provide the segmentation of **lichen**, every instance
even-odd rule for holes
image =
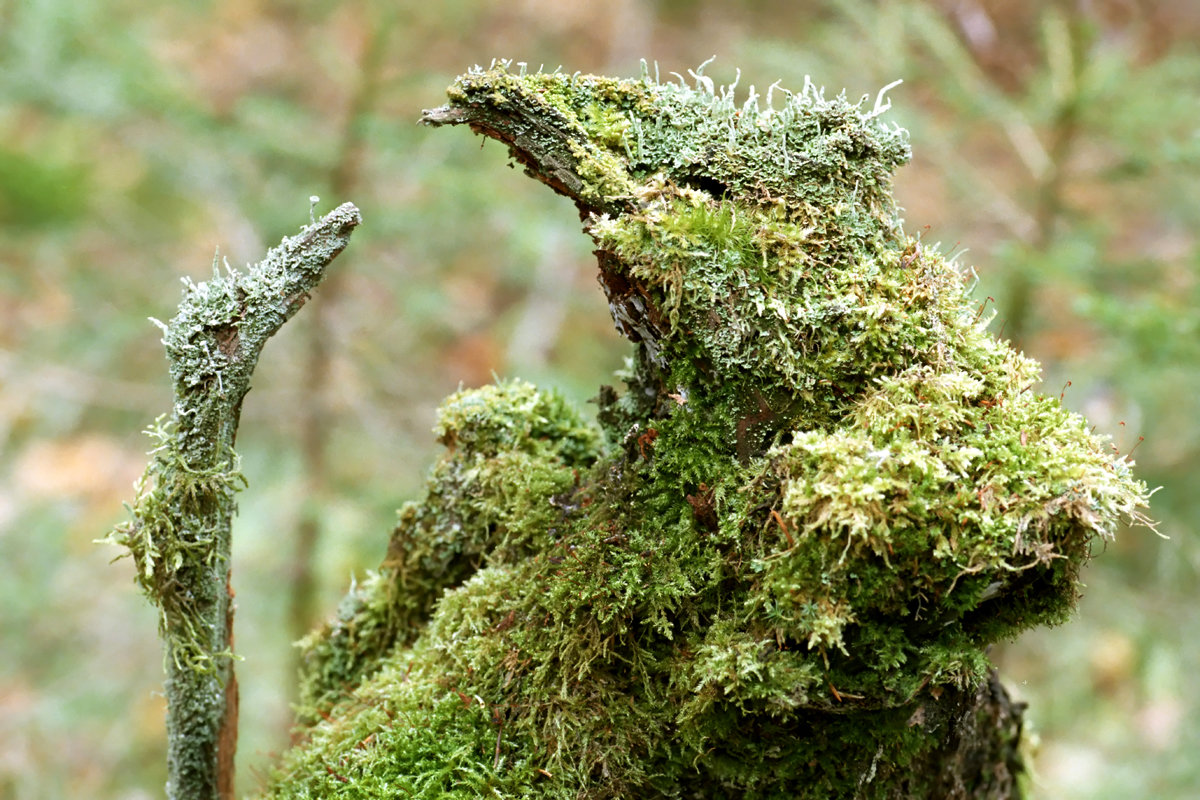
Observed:
[[[184,276],[184,294],[170,324],[151,319],[160,328],[174,387],[174,404],[170,416],[162,415],[145,431],[154,442],[148,467],[136,485],[137,495],[128,521],[117,526],[103,541],[125,548],[135,561],[139,586],[160,609],[166,654],[174,667],[201,672],[213,672],[213,658],[231,656],[227,647],[212,648],[221,641],[225,613],[212,615],[211,596],[226,595],[231,521],[236,508],[235,496],[246,484],[234,446],[242,402],[264,343],[303,305],[331,260],[346,246],[349,234],[360,220],[357,209],[348,203],[271,250],[263,261],[242,271],[214,259],[211,279],[198,283]]]
[[[198,284],[186,278],[184,296],[170,324],[159,323],[175,389],[171,417],[160,417],[148,431],[156,442],[128,521],[114,528],[105,541],[126,548],[137,566],[136,581],[159,610],[166,676],[168,751],[167,795],[174,800],[228,796],[232,790],[232,764],[236,741],[237,697],[232,648],[233,613],[230,568],[235,495],[245,484],[234,447],[242,403],[263,345],[304,303],[361,220],[358,210],[347,202],[268,252],[264,260],[243,272],[227,267],[223,275],[214,260],[212,279]]]
[[[891,197],[891,173],[909,157],[905,132],[878,119],[886,104],[826,97],[816,88],[742,100],[696,71],[694,85],[559,74],[525,74],[502,64],[463,75],[450,90],[451,106],[425,115],[430,124],[463,123],[507,143],[530,174],[575,201],[596,246],[601,279],[619,329],[636,344],[618,390],[603,386],[597,399],[603,443],[561,399],[516,382],[458,394],[446,401],[436,433],[448,452],[432,471],[424,498],[404,506],[382,567],[352,592],[331,624],[308,639],[299,745],[287,753],[266,790],[267,797],[405,796],[602,797],[655,796],[828,797],[1013,796],[1020,726],[988,672],[987,645],[1068,616],[1078,596],[1080,567],[1122,521],[1143,522],[1148,492],[1109,444],[1055,398],[1035,393],[1038,365],[987,333],[961,267],[904,230]],[[944,789],[941,764],[966,759],[966,736],[983,760],[955,774],[955,790]]]

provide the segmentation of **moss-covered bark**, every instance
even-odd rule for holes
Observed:
[[[236,509],[235,494],[244,484],[234,448],[241,406],[263,345],[304,304],[362,219],[354,205],[345,204],[269,251],[265,259],[245,272],[215,269],[211,280],[197,284],[189,280],[176,317],[161,328],[175,390],[172,416],[159,419],[150,431],[156,442],[152,461],[139,485],[131,520],[110,533],[109,541],[127,547],[136,564],[138,583],[158,607],[165,654],[168,745],[168,796],[174,800],[205,800],[233,797],[232,779],[237,727],[237,686],[232,663],[233,593],[229,578],[232,518]]]
[[[1147,490],[1079,417],[1034,390],[1039,367],[987,333],[956,264],[905,231],[891,198],[891,173],[909,157],[906,134],[878,121],[885,104],[828,99],[814,87],[741,99],[697,73],[693,84],[512,72],[502,65],[465,74],[450,89],[450,105],[425,113],[427,124],[463,124],[506,143],[528,173],[576,202],[617,324],[636,346],[619,391],[601,387],[598,436],[558,397],[517,381],[458,394],[443,409],[438,431],[448,451],[431,473],[426,496],[402,511],[383,566],[349,594],[334,622],[308,639],[300,744],[285,756],[265,794],[270,797],[1013,797],[1019,795],[1021,717],[989,670],[987,645],[1035,625],[1061,622],[1077,599],[1079,571],[1096,541],[1111,537],[1121,518],[1142,522]]]

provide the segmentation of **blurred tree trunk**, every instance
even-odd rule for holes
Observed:
[[[1056,242],[1058,226],[1063,212],[1063,194],[1078,137],[1087,79],[1087,54],[1092,38],[1088,20],[1078,15],[1052,14],[1047,15],[1045,41],[1055,102],[1047,136],[1046,160],[1034,186],[1031,213],[1035,228],[1028,243],[1029,259],[1009,278],[1007,332],[1016,347],[1021,348],[1037,312],[1034,270],[1039,261],[1044,261]]]
[[[311,629],[317,618],[316,603],[319,586],[315,559],[321,536],[322,501],[332,481],[328,454],[332,419],[331,396],[334,377],[331,345],[338,337],[339,300],[343,292],[341,276],[336,273],[327,280],[323,289],[324,300],[308,327],[305,385],[299,410],[301,452],[304,468],[304,500],[298,524],[290,574],[288,624],[291,642],[299,640]],[[365,126],[378,98],[381,72],[390,34],[394,26],[395,11],[384,11],[367,29],[370,33],[360,59],[358,83],[348,109],[339,154],[330,174],[329,189],[335,197],[349,196],[359,181]],[[299,667],[300,652],[293,651],[293,674]]]

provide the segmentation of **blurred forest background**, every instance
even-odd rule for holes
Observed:
[[[1126,531],[1091,564],[1079,618],[1060,629],[1034,633],[993,653],[1039,737],[1038,798],[1194,798],[1200,783],[1200,545],[1191,526],[1200,506],[1200,30],[1200,4],[1167,0],[889,0],[753,0],[616,0],[600,3],[543,0],[411,2],[242,0],[160,3],[143,0],[0,0],[0,800],[160,797],[165,779],[161,658],[154,611],[134,589],[131,563],[93,541],[119,520],[145,462],[143,427],[171,404],[159,333],[146,317],[172,317],[184,275],[205,278],[216,250],[239,266],[309,221],[309,195],[320,195],[319,213],[353,199],[366,221],[314,300],[267,348],[244,410],[239,442],[249,483],[234,530],[242,711],[239,785],[244,792],[287,741],[295,638],[331,611],[351,580],[379,563],[397,506],[418,493],[437,449],[430,431],[438,400],[458,387],[515,375],[558,387],[583,404],[619,364],[627,348],[614,332],[573,207],[505,165],[506,152],[461,130],[425,130],[414,122],[460,71],[498,56],[573,71],[639,75],[639,58],[680,73],[717,54],[708,76],[800,88],[805,77],[855,98],[902,77],[889,118],[910,129],[915,159],[896,179],[908,226],[979,270],[978,300],[998,312],[992,328],[1045,363],[1044,393],[1060,394],[1138,461],[1167,541],[1143,529]]]

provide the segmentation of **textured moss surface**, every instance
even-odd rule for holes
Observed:
[[[989,676],[986,647],[1031,626],[1062,622],[1077,599],[1079,571],[1096,542],[1111,537],[1122,518],[1141,521],[1147,490],[1081,418],[1036,391],[1038,365],[986,333],[959,266],[904,231],[890,193],[891,173],[909,157],[905,132],[880,122],[881,104],[827,98],[816,88],[745,97],[694,72],[692,84],[514,72],[502,65],[465,74],[450,88],[451,105],[425,113],[429,124],[464,124],[507,143],[528,172],[578,204],[617,326],[636,344],[619,390],[601,387],[597,434],[557,396],[514,381],[449,398],[436,430],[448,450],[431,474],[425,498],[403,508],[382,567],[349,594],[334,622],[308,639],[300,744],[285,755],[266,792],[269,797],[397,796],[997,797],[1014,795],[1020,725]]]

